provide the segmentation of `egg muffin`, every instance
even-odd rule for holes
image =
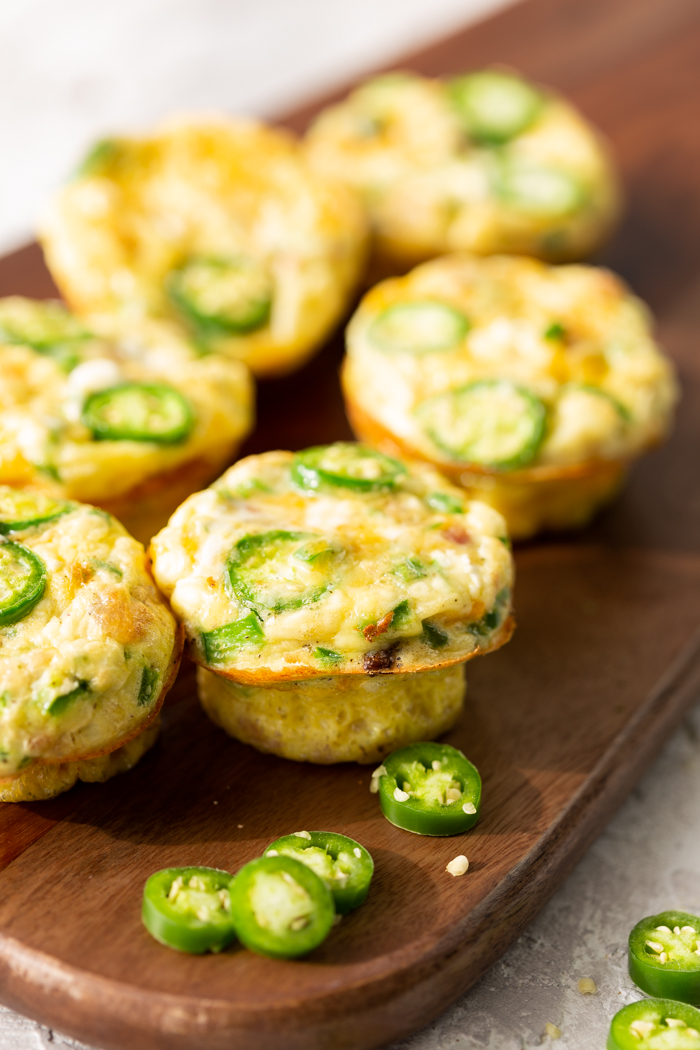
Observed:
[[[77,779],[99,782],[134,765],[156,738],[158,712],[176,673],[181,655],[181,632],[149,573],[144,548],[110,515],[101,509],[51,497],[41,490],[0,487],[0,801],[27,801],[51,797],[71,787]]]
[[[513,627],[510,606],[513,567],[503,518],[485,503],[466,500],[463,493],[426,465],[409,466],[361,445],[339,443],[298,452],[274,451],[241,460],[208,489],[187,499],[151,544],[154,575],[185,627],[192,657],[199,666],[200,699],[213,720],[241,740],[287,758],[323,763],[351,760],[370,763],[400,745],[440,734],[452,725],[461,711],[465,691],[463,662],[506,643]]]
[[[404,277],[384,281],[366,295],[348,327],[343,384],[349,418],[358,437],[388,454],[404,454],[433,464],[472,496],[487,501],[504,515],[512,538],[528,537],[543,529],[557,529],[583,525],[616,492],[631,461],[663,438],[670,426],[676,391],[673,367],[653,340],[648,312],[618,277],[607,270],[579,265],[552,267],[539,261],[515,257],[452,255],[424,264]]]
[[[97,144],[74,179],[59,191],[45,215],[41,237],[48,265],[66,301],[97,328],[114,313],[128,317],[154,316],[172,321],[203,347],[244,361],[257,376],[279,375],[299,367],[317,349],[346,310],[364,264],[367,235],[365,214],[355,194],[342,184],[310,170],[292,134],[251,122],[218,117],[171,121],[145,138],[117,138]]]
[[[0,484],[39,486],[55,496],[98,504],[118,517],[137,538],[147,542],[188,494],[215,478],[233,457],[238,445],[252,425],[254,388],[246,366],[217,353],[202,356],[168,324],[147,319],[125,325],[112,319],[110,336],[97,337],[61,304],[13,297],[0,300]]]
[[[341,102],[323,111],[308,131],[305,150],[317,171],[343,179],[360,193],[369,213],[375,236],[375,269],[384,275],[403,272],[418,263],[449,251],[466,250],[480,254],[509,253],[532,255],[552,262],[584,258],[605,240],[618,218],[621,202],[617,177],[601,137],[570,104],[549,90],[533,84],[506,70],[486,69],[442,82],[409,73],[388,74],[368,81]]]

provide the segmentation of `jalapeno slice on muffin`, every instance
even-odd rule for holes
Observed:
[[[276,839],[265,851],[265,856],[287,856],[300,861],[315,872],[331,892],[337,913],[343,915],[360,906],[367,897],[374,869],[374,863],[368,851],[355,840],[337,833],[320,831],[310,832],[303,831]]]
[[[397,304],[389,307],[374,320],[368,336],[377,347],[388,352],[409,353],[427,353],[451,349],[460,342],[468,330],[469,322],[464,315],[447,304],[436,301],[425,300]]]
[[[196,422],[192,404],[177,390],[162,383],[128,383],[94,393],[87,398],[83,408],[82,421],[97,440],[117,440],[150,441],[162,444],[180,443],[187,438]]]
[[[360,492],[372,492],[390,490],[396,487],[397,481],[405,471],[403,464],[370,448],[352,443],[338,442],[332,445],[320,446],[308,449],[296,455],[292,468],[292,478],[300,488],[309,491],[319,490],[326,486],[333,488],[346,488]]]
[[[404,455],[431,463],[474,497],[483,498],[504,514],[512,537],[523,538],[544,530],[582,526],[618,491],[630,462],[665,437],[670,427],[677,393],[673,367],[655,343],[646,310],[619,279],[606,270],[578,265],[552,267],[535,260],[508,256],[481,257],[457,253],[422,265],[401,278],[381,282],[365,296],[349,325],[342,379],[348,417],[358,438],[385,455]],[[389,353],[376,341],[376,326],[392,313],[426,303],[427,298],[470,319],[461,339],[439,354]]]
[[[412,75],[378,77],[363,84],[343,101],[321,112],[307,133],[305,143],[310,162],[318,171],[342,179],[359,192],[369,213],[374,233],[373,271],[380,276],[402,272],[423,261],[457,249],[485,255],[510,252],[557,262],[583,258],[605,241],[621,211],[621,195],[617,175],[601,137],[568,102],[548,89],[501,69],[484,69],[443,81]]]
[[[700,917],[675,910],[643,918],[629,934],[628,967],[630,976],[636,985],[649,995],[681,1001],[695,1005],[700,1004]]]
[[[331,930],[335,915],[333,896],[322,880],[311,867],[289,856],[269,854],[245,865],[237,874],[231,886],[231,908],[237,935],[244,946],[257,953],[275,958],[295,958],[306,955],[321,944]]]
[[[700,1050],[700,1010],[681,1002],[660,999],[643,999],[625,1006],[613,1016],[606,1045],[607,1050],[659,1050]]]
[[[14,489],[3,489],[0,496],[0,534],[5,535],[24,531],[53,521],[73,508],[73,504],[66,501],[56,499],[42,492],[32,490]]]
[[[291,132],[220,114],[171,121],[142,138],[123,136],[99,146],[73,179],[59,190],[48,210],[41,235],[47,262],[65,300],[82,315],[93,317],[135,316],[158,319],[194,341],[203,352],[218,352],[245,363],[258,376],[281,375],[300,367],[322,344],[346,311],[363,269],[368,238],[367,221],[360,202],[346,186],[311,169]],[[103,200],[104,207],[89,214],[89,200]]]
[[[205,332],[244,333],[256,330],[269,322],[273,291],[269,275],[265,267],[254,259],[244,258],[219,258],[195,257],[170,274],[167,280],[168,292],[174,304],[193,325]]]
[[[142,920],[149,933],[162,944],[180,951],[193,954],[222,951],[236,939],[231,909],[230,889],[232,878],[229,872],[207,867],[166,868],[151,875],[144,886],[142,909]]]
[[[529,127],[537,117],[544,103],[543,97],[539,91],[520,77],[496,70],[486,70],[453,79],[448,85],[451,96],[458,113],[471,139],[486,144],[501,144],[515,137]]]
[[[200,700],[210,717],[232,735],[259,748],[288,758],[322,763],[344,761],[374,762],[396,747],[442,733],[453,724],[465,699],[463,662],[506,642],[513,627],[510,612],[512,562],[502,518],[485,504],[471,501],[429,468],[406,464],[356,444],[344,442],[298,452],[272,452],[242,460],[209,489],[187,500],[150,546],[155,575],[185,626],[198,674]]]
[[[193,340],[165,323],[110,314],[94,319],[99,332],[87,330],[63,305],[12,297],[0,300],[0,432],[3,449],[0,484],[44,489],[47,499],[96,503],[119,517],[138,538],[148,540],[186,496],[212,479],[230,459],[252,422],[253,384],[245,365],[213,352],[202,357]]]
[[[0,626],[13,624],[25,617],[41,599],[46,588],[47,576],[46,565],[39,556],[22,544],[9,541],[0,544]]]
[[[108,513],[83,504],[52,505],[41,491],[23,490],[21,494],[0,485],[0,513],[21,514],[17,539],[0,541],[0,801],[32,801],[51,797],[71,787],[78,780],[100,782],[133,766],[157,738],[157,714],[179,665],[181,640],[175,621],[149,575],[143,547]]]
[[[481,802],[481,779],[477,769],[461,751],[449,745],[432,742],[422,742],[394,751],[373,774],[373,785],[377,785],[382,812],[390,822],[401,828],[421,835],[444,836],[459,834],[471,828],[479,819]]]

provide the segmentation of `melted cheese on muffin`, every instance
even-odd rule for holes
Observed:
[[[241,460],[210,488],[187,499],[151,544],[154,574],[185,626],[195,661],[240,681],[263,682],[319,676],[426,670],[459,662],[505,642],[511,630],[509,615],[513,567],[502,517],[483,503],[466,501],[463,494],[430,468],[410,467],[357,446],[340,443],[301,453],[271,452]]]
[[[356,197],[343,185],[310,171],[290,133],[223,116],[171,122],[144,139],[116,139],[99,145],[76,178],[58,193],[43,223],[42,239],[51,271],[68,302],[99,328],[112,312],[165,317],[191,331],[202,344],[246,361],[257,375],[290,370],[313,352],[340,318],[357,281],[365,254],[366,222]],[[231,316],[229,297],[236,298],[242,312]]]
[[[128,324],[112,319],[109,337],[96,338],[60,305],[13,297],[0,302],[0,483],[42,485],[69,498],[98,503],[112,502],[142,484],[194,461],[210,463],[209,478],[222,468],[253,423],[253,388],[246,366],[217,354],[201,356],[167,324],[145,320]],[[185,423],[173,440],[146,440],[149,421],[133,414],[140,406],[127,401],[124,410],[124,437],[118,438],[119,425],[113,424],[112,435],[93,431],[85,411],[93,395],[122,388],[130,384],[156,385],[175,392],[175,410],[179,410]],[[109,407],[102,410],[109,423]]]
[[[92,758],[114,750],[143,730],[154,717],[179,661],[176,624],[149,576],[144,550],[111,515],[91,507],[48,499],[43,493],[0,488],[0,649],[0,778],[15,775],[37,763],[63,763]],[[6,611],[13,594],[20,592],[22,581],[12,560],[15,554],[45,576],[43,595],[23,615]]]
[[[533,255],[554,261],[583,257],[604,241],[620,209],[617,180],[599,136],[571,106],[559,98],[512,75],[496,71],[485,71],[444,83],[410,74],[391,74],[368,81],[339,104],[325,109],[307,134],[306,149],[312,164],[320,172],[341,178],[361,193],[376,232],[378,253],[391,264],[405,268],[429,257],[458,249],[485,254],[512,252]],[[480,93],[480,106],[493,126],[481,126],[463,102],[464,85]]]
[[[523,258],[452,255],[423,265],[405,277],[382,282],[366,295],[349,326],[344,384],[349,404],[392,436],[400,447],[440,465],[476,462],[481,470],[571,466],[591,461],[631,458],[661,438],[669,427],[676,391],[672,366],[653,341],[647,311],[619,279],[606,270],[576,265],[555,267]],[[517,411],[541,419],[511,465],[488,461],[488,443],[506,445],[504,431]],[[479,409],[478,396],[501,382],[501,404],[494,398]],[[469,412],[484,411],[472,425],[482,433],[468,433]],[[470,461],[468,451],[477,456],[481,447],[484,457]],[[514,400],[512,413],[505,395],[510,391]]]

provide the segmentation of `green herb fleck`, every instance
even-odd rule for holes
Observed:
[[[147,706],[156,698],[156,689],[160,676],[158,669],[152,667],[144,666],[142,673],[137,702],[138,706]]]
[[[566,332],[564,326],[558,322],[554,322],[544,331],[544,339],[551,341],[560,341],[564,339]]]
[[[314,656],[322,663],[332,666],[339,664],[343,658],[341,654],[329,649],[322,647],[317,647],[314,651]]]
[[[264,632],[256,615],[252,611],[243,618],[207,632],[203,632],[201,636],[206,661],[210,664],[228,663],[238,650],[248,645],[261,645],[265,639]]]
[[[46,708],[46,713],[55,716],[59,716],[65,713],[72,702],[86,694],[90,689],[89,682],[85,680],[78,680],[77,686],[70,691],[60,695],[52,699]]]
[[[421,637],[422,641],[431,648],[436,649],[442,648],[449,642],[449,637],[447,633],[443,628],[428,620],[422,622],[423,631]]]

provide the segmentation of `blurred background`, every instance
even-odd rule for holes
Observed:
[[[166,0],[122,0],[110,4],[84,0],[4,0],[0,5],[0,134],[7,148],[0,172],[0,253],[30,240],[38,212],[53,187],[68,175],[92,140],[111,132],[144,129],[173,110],[223,109],[268,118],[288,110],[313,95],[424,44],[508,4],[509,0]]]

